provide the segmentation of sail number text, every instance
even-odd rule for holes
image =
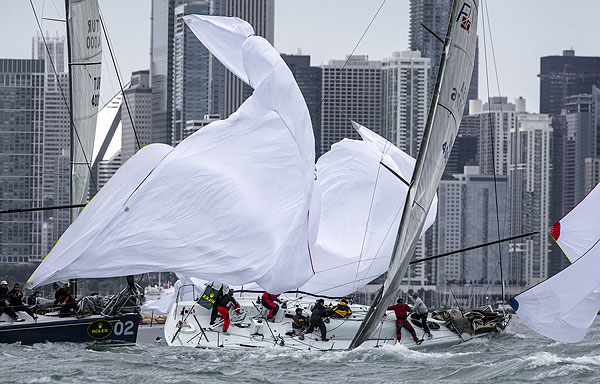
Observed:
[[[101,44],[101,38],[99,33],[100,27],[100,19],[92,19],[87,21],[88,31],[88,35],[86,38],[86,45],[87,49],[95,49],[100,48]]]
[[[127,336],[132,335],[134,334],[133,329],[134,325],[133,321],[129,320],[124,323],[120,321],[115,322],[114,327],[114,334],[118,336],[123,335]]]

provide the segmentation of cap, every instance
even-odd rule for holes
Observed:
[[[8,285],[8,282],[6,280],[2,280],[4,281],[0,282],[0,285]]]

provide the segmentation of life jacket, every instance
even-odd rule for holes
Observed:
[[[297,329],[301,328],[305,326],[307,322],[307,318],[301,315],[297,314],[295,315],[294,316],[292,322],[292,327],[296,329]]]
[[[332,310],[332,314],[336,315],[342,318],[346,317],[352,314],[352,312],[350,308],[346,305],[341,303],[337,305],[333,307],[332,306],[331,312]]]

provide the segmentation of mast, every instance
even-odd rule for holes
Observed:
[[[379,325],[387,308],[394,300],[417,244],[428,212],[435,195],[458,130],[462,116],[473,69],[477,30],[478,0],[454,0],[440,62],[440,67],[418,157],[408,192],[386,280],[378,292],[375,299],[352,342],[350,348],[358,347],[372,334]]]

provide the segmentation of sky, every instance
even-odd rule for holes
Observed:
[[[539,70],[540,56],[561,55],[564,49],[574,49],[577,56],[600,56],[600,44],[598,39],[597,16],[600,12],[600,0],[487,0],[489,19],[484,22],[491,27],[491,35],[486,35],[489,74],[486,78],[484,41],[482,33],[482,14],[479,21],[480,48],[479,99],[487,99],[486,81],[489,77],[491,97],[500,94],[512,99],[521,96],[527,98],[527,111],[539,112]],[[275,0],[275,47],[282,53],[299,53],[311,55],[312,65],[318,65],[333,59],[342,59],[352,51],[383,0]],[[99,0],[123,80],[127,81],[133,71],[149,68],[151,0]],[[393,51],[407,50],[408,44],[409,0],[386,0],[384,6],[355,53],[368,54],[370,59],[379,60],[390,56]],[[31,38],[38,30],[29,0],[0,0],[0,58],[31,58]],[[106,48],[103,70],[102,101],[106,102],[119,88]],[[32,0],[39,17],[64,18],[63,0]],[[52,35],[64,35],[64,23],[42,20],[42,29]],[[493,67],[498,67],[498,81]],[[492,47],[496,60],[492,61]]]

